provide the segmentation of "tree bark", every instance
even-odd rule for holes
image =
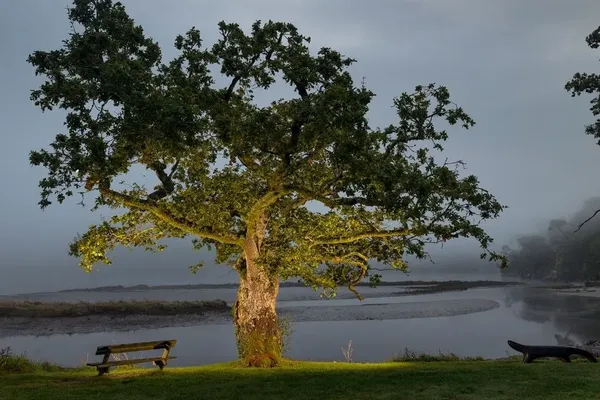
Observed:
[[[239,356],[245,366],[258,367],[272,367],[278,364],[282,356],[282,339],[276,311],[276,301],[279,290],[279,280],[277,276],[256,263],[259,253],[258,246],[252,241],[246,241],[244,246],[245,268],[240,271],[240,283],[234,311],[234,324]]]

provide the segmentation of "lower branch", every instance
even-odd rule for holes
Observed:
[[[183,220],[174,216],[169,212],[163,209],[153,202],[148,200],[138,199],[126,194],[118,192],[106,187],[100,187],[101,194],[118,201],[124,205],[130,207],[150,212],[164,222],[183,231],[206,239],[213,240],[226,244],[243,245],[243,238],[226,235],[217,234],[201,228],[197,226],[189,221]]]
[[[403,230],[391,231],[379,231],[365,232],[352,235],[347,237],[322,239],[314,241],[311,245],[311,247],[318,245],[322,245],[345,244],[350,243],[358,241],[362,239],[373,238],[387,238],[396,237],[407,236],[412,232],[408,228]]]
[[[342,264],[355,266],[360,268],[360,274],[354,279],[349,282],[347,287],[360,301],[365,300],[356,289],[355,287],[363,280],[367,273],[367,264],[368,258],[362,254],[357,252],[353,252],[344,256],[328,258],[323,261],[328,262],[335,264]],[[348,259],[348,258],[354,256],[361,258],[363,262]]]

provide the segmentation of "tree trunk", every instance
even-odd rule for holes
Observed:
[[[245,257],[245,269],[240,272],[240,283],[234,313],[235,330],[239,357],[246,366],[257,367],[273,367],[280,361],[282,354],[282,339],[276,312],[276,300],[279,290],[279,279],[254,262],[258,256],[258,250],[254,243],[247,243],[244,249]]]

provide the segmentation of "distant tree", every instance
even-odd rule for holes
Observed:
[[[591,106],[590,110],[594,116],[598,117],[595,122],[585,127],[585,132],[597,139],[597,142],[600,146],[600,75],[593,73],[575,73],[572,79],[565,84],[565,89],[571,93],[572,97],[579,96],[584,93],[589,94],[597,94],[590,102]],[[600,26],[590,34],[585,39],[589,47],[597,50],[600,46]],[[587,223],[600,213],[600,208],[594,211],[592,215],[578,225],[576,232],[580,229]]]
[[[581,219],[583,215],[589,215],[590,211],[598,206],[600,198],[591,198],[586,201],[583,207],[567,220],[563,219],[554,219],[549,222],[548,231],[544,234],[526,235],[519,238],[517,248],[511,249],[507,246],[503,247],[503,252],[511,265],[503,272],[509,275],[518,275],[524,278],[563,281],[600,280],[600,222],[593,221],[585,225],[577,234],[571,233]]]
[[[179,54],[167,64],[161,62],[161,49],[128,15],[123,5],[107,0],[77,0],[67,12],[73,28],[60,50],[32,52],[28,60],[46,80],[30,97],[42,111],[58,108],[66,111],[66,132],[56,135],[49,148],[30,153],[30,162],[47,168],[48,174],[40,183],[42,208],[80,192],[95,196],[95,208],[106,206],[127,211],[91,228],[71,245],[71,252],[87,271],[97,262],[111,263],[107,254],[118,245],[161,251],[164,238],[193,238],[195,248],[215,247],[217,262],[231,265],[241,279],[233,315],[240,358],[249,366],[275,365],[281,357],[281,338],[275,306],[281,279],[296,278],[331,295],[342,284],[358,295],[354,286],[366,277],[378,283],[368,262],[373,259],[399,270],[406,269],[405,254],[426,257],[425,244],[461,237],[475,237],[483,249],[482,258],[505,260],[487,248],[492,241],[478,222],[497,217],[504,207],[471,176],[459,176],[460,161],[437,163],[432,150],[440,150],[449,133],[436,127],[438,122],[470,128],[475,122],[450,100],[448,89],[430,83],[393,99],[399,122],[381,129],[368,126],[367,111],[374,94],[362,85],[356,87],[347,69],[354,61],[327,47],[310,54],[307,39],[290,23],[256,21],[248,35],[236,24],[219,22],[220,39],[211,47],[204,48],[199,30],[193,28],[174,41]],[[261,106],[254,101],[254,92],[268,90],[277,81],[288,83],[298,96]],[[159,185],[149,190],[138,181],[126,186],[119,182],[136,165],[154,172]],[[220,88],[212,77],[217,74],[229,81]]]

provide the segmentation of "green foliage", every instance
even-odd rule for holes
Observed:
[[[593,116],[597,117],[595,122],[585,127],[585,133],[592,136],[597,140],[597,144],[600,145],[600,75],[593,73],[575,73],[572,79],[565,84],[565,89],[570,92],[572,97],[579,96],[584,93],[589,94],[597,94],[592,98],[590,110]],[[600,26],[587,36],[585,40],[590,48],[595,49],[600,48]],[[599,207],[595,212],[580,223],[579,228],[580,228],[596,216],[600,211]]]
[[[600,221],[593,220],[583,226],[580,226],[584,218],[591,214],[592,210],[600,208],[600,198],[591,198],[584,204],[583,208],[573,215],[568,221],[563,219],[556,219],[549,221],[548,229],[545,233],[528,235],[518,238],[518,247],[514,249],[505,246],[504,250],[509,262],[509,267],[503,271],[508,274],[518,275],[522,278],[563,281],[600,280]]]
[[[257,21],[247,34],[236,24],[219,22],[220,39],[211,46],[204,46],[199,29],[193,28],[175,39],[176,58],[163,63],[160,47],[127,15],[124,5],[107,0],[76,0],[67,13],[73,27],[60,50],[36,51],[27,59],[46,80],[30,99],[43,111],[57,108],[66,111],[65,132],[57,135],[49,148],[30,153],[31,164],[45,167],[49,173],[41,182],[41,208],[79,193],[95,197],[94,208],[107,206],[128,211],[91,228],[71,245],[71,252],[87,271],[97,262],[110,263],[108,253],[119,245],[161,251],[164,238],[192,238],[196,248],[214,246],[217,261],[227,263],[243,274],[243,245],[251,242],[260,249],[255,264],[285,279],[297,278],[332,295],[340,285],[353,286],[368,276],[375,285],[381,277],[370,274],[369,261],[373,259],[404,271],[404,255],[428,257],[424,246],[461,237],[474,237],[483,247],[482,257],[504,262],[503,257],[487,249],[493,241],[479,225],[480,221],[497,217],[504,207],[489,192],[481,188],[476,176],[461,176],[462,161],[436,162],[450,133],[438,126],[471,128],[475,121],[451,101],[448,89],[434,84],[422,85],[392,100],[399,121],[381,129],[369,126],[367,114],[373,94],[364,84],[356,85],[347,69],[356,61],[330,48],[309,52],[310,39],[301,35],[291,23]],[[297,95],[262,106],[254,100],[255,92],[268,91],[275,82],[284,81]],[[150,189],[138,181],[125,187],[122,175],[139,165],[155,173],[158,185]],[[229,80],[224,86],[217,86],[215,76]],[[312,205],[320,203],[322,210],[317,212]]]
[[[600,144],[600,75],[593,73],[575,73],[572,79],[565,84],[565,89],[571,93],[572,97],[579,96],[584,93],[589,94],[597,94],[590,102],[591,104],[590,110],[594,116],[598,117],[594,123],[586,126],[585,132],[597,139],[599,146]],[[596,49],[600,48],[600,26],[585,38],[589,48]]]

